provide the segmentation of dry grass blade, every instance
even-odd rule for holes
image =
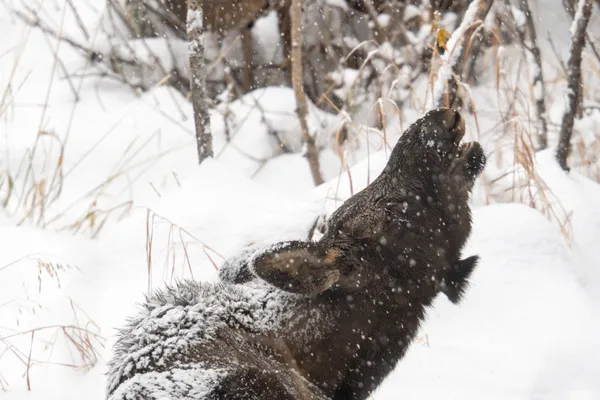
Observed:
[[[32,390],[33,384],[31,372],[37,365],[52,365],[80,369],[88,369],[96,365],[100,357],[100,350],[104,345],[106,340],[100,333],[100,327],[79,307],[70,299],[70,305],[73,316],[73,324],[51,324],[23,330],[16,330],[4,327],[13,333],[0,335],[0,359],[9,354],[13,356],[24,367],[24,376],[28,390]],[[60,288],[60,282],[58,278],[59,273],[71,267],[38,259],[38,269],[40,284],[38,288],[41,292],[41,275],[43,271],[52,278],[56,279]],[[66,353],[71,358],[71,362],[66,362],[59,360],[53,361],[52,358],[63,357],[54,355],[54,350],[60,341]],[[1,388],[5,388],[9,384],[4,378],[0,377]]]
[[[176,252],[179,246],[182,250],[182,270],[187,269],[193,280],[194,275],[189,250],[191,245],[199,246],[202,252],[217,271],[220,265],[215,261],[214,256],[226,260],[221,254],[187,230],[169,219],[156,213],[150,209],[146,209],[146,223],[145,227],[146,243],[146,257],[148,280],[148,291],[152,291],[153,257],[157,233],[155,231],[155,224],[166,223],[168,227],[166,241],[164,262],[165,280],[172,281],[177,278]]]

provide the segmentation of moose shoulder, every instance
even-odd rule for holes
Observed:
[[[366,399],[403,356],[414,337],[428,305],[441,292],[457,303],[466,289],[468,279],[477,262],[477,257],[462,259],[461,251],[472,229],[468,199],[475,180],[485,166],[485,156],[479,143],[460,144],[465,128],[461,114],[449,109],[435,109],[413,124],[400,138],[383,173],[367,188],[349,199],[330,217],[326,234],[317,242],[295,241],[280,243],[258,251],[249,251],[225,265],[221,271],[222,282],[215,284],[185,282],[157,293],[149,298],[143,310],[122,333],[115,347],[115,355],[110,364],[108,395],[110,399]]]

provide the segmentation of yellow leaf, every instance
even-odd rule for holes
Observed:
[[[96,218],[95,211],[88,211],[88,212],[84,218],[83,220],[85,221],[85,220],[89,221],[90,228],[94,229]]]
[[[438,30],[436,36],[436,40],[438,44],[439,47],[442,48],[447,51],[447,42],[451,35],[448,31],[442,28]]]

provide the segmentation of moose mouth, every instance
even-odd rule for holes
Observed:
[[[477,153],[481,151],[481,146],[476,141],[460,143],[464,137],[466,132],[464,119],[459,112],[452,110],[453,115],[449,118],[446,126],[451,134],[454,147],[452,161],[453,166],[452,169],[461,164],[466,164],[470,168],[476,168],[470,164],[474,162]]]
[[[465,135],[466,131],[466,127],[465,120],[459,112],[451,109],[446,109],[446,117],[444,123],[446,128],[449,133],[450,143],[450,154],[452,155],[450,158],[455,160],[455,162],[466,157],[469,152],[473,147],[472,142],[467,142],[460,144]]]
[[[457,158],[461,158],[467,155],[471,149],[475,146],[474,143],[476,142],[466,142],[461,144],[460,144],[457,149],[455,157]]]

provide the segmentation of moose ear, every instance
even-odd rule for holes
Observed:
[[[297,241],[291,241],[278,244],[255,256],[251,263],[251,268],[256,275],[277,288],[290,292],[311,295],[320,293],[326,290],[336,283],[340,277],[340,271],[338,264],[340,251],[331,248],[327,249],[316,243]]]

